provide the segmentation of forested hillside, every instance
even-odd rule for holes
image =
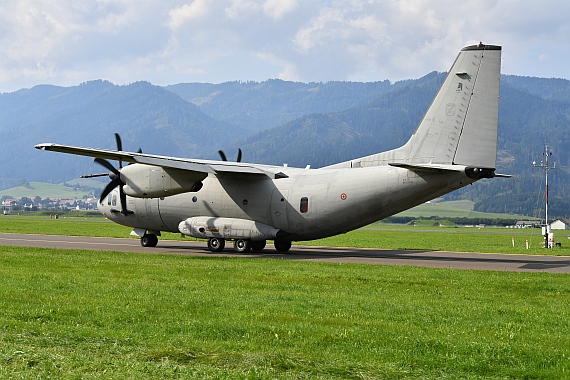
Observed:
[[[276,79],[272,79],[261,83],[255,82],[230,82],[219,84],[193,83],[177,84],[165,88],[179,95],[184,99],[200,107],[203,112],[217,119],[227,121],[231,123],[256,132],[276,127],[308,114],[315,113],[327,113],[341,111],[367,102],[406,83],[402,81],[391,85],[389,81],[368,83],[350,82],[307,83],[289,82]]]
[[[161,88],[142,81],[121,87],[100,80],[71,87],[41,86],[0,95],[0,133],[3,143],[0,158],[3,165],[0,188],[12,187],[21,180],[59,182],[76,178],[81,174],[105,171],[87,158],[38,151],[32,148],[37,143],[50,142],[115,149],[114,132],[122,134],[124,149],[182,157],[217,158],[217,149],[224,149],[231,160],[239,146],[244,150],[244,161],[318,167],[397,147],[405,143],[418,124],[446,75],[433,72],[419,79],[393,83],[387,81],[370,83],[338,82],[305,84],[272,80],[264,82],[233,82],[218,84],[182,84]],[[449,195],[448,199],[468,198],[476,202],[476,210],[515,213],[539,216],[544,213],[544,171],[533,166],[533,160],[540,161],[545,142],[551,147],[557,167],[550,175],[550,216],[570,217],[568,197],[570,157],[568,132],[570,109],[570,82],[566,80],[502,76],[497,172],[516,175],[510,179],[485,180]]]
[[[395,89],[361,105],[334,113],[314,113],[295,120],[283,126],[262,132],[239,142],[246,155],[254,161],[280,165],[284,163],[294,166],[305,166],[320,167],[342,161],[398,147],[407,141],[427,108],[445,76],[434,72],[410,84]]]
[[[41,142],[49,142],[116,149],[113,132],[121,133],[124,149],[134,151],[140,148],[149,153],[193,157],[200,157],[216,151],[220,146],[248,134],[239,127],[215,120],[201,112],[199,108],[162,88],[143,81],[126,86],[116,86],[108,82],[95,81],[72,87],[40,86],[12,93],[0,95],[0,134],[3,144],[0,156],[3,167],[2,175],[4,188],[13,186],[14,181],[23,178],[30,180],[59,182],[77,177],[82,174],[100,172],[102,168],[92,163],[92,159],[54,153],[48,154],[33,149],[34,145]]]

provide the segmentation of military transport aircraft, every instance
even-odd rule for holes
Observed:
[[[94,157],[96,162],[108,169],[111,181],[103,191],[99,205],[100,211],[114,222],[135,228],[131,234],[140,236],[142,247],[156,247],[161,231],[179,232],[184,235],[207,239],[209,251],[223,251],[226,241],[232,241],[236,252],[263,251],[267,240],[273,240],[277,252],[288,252],[293,241],[311,240],[348,232],[415,206],[482,179],[495,177],[496,157],[501,47],[481,44],[462,48],[423,119],[407,143],[400,148],[316,169],[241,163],[241,150],[237,162],[228,162],[222,153],[222,161],[181,158],[123,151],[117,134],[117,150],[98,149],[47,143],[36,145],[37,149]],[[116,169],[108,160],[115,160],[120,163]]]

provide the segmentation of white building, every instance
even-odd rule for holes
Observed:
[[[569,230],[570,228],[570,219],[556,219],[556,220],[550,223],[550,229],[553,230]]]

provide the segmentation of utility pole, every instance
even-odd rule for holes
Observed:
[[[533,166],[541,168],[545,170],[545,225],[544,230],[545,244],[545,248],[549,248],[548,240],[550,229],[548,222],[548,190],[549,192],[548,183],[548,174],[549,170],[554,170],[556,167],[556,162],[551,168],[549,165],[549,158],[553,153],[548,151],[548,144],[545,143],[545,150],[542,154],[544,161],[542,159],[539,164],[533,162]]]

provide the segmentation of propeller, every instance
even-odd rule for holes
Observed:
[[[98,177],[108,175],[111,180],[103,190],[100,197],[100,202],[114,189],[118,186],[119,188],[119,193],[121,209],[121,213],[125,216],[133,212],[126,208],[126,195],[124,192],[123,187],[125,183],[121,178],[120,171],[123,167],[122,160],[119,160],[119,169],[115,168],[108,160],[99,157],[94,159],[95,162],[109,170],[109,173],[93,174],[80,177],[83,178],[87,178]],[[122,143],[119,133],[114,133],[118,151],[122,151]],[[141,148],[138,152],[142,153]]]
[[[221,150],[218,151],[218,152],[223,161],[228,161],[226,156],[224,152]],[[238,149],[238,154],[236,162],[241,162],[242,156],[242,150],[240,149]]]

